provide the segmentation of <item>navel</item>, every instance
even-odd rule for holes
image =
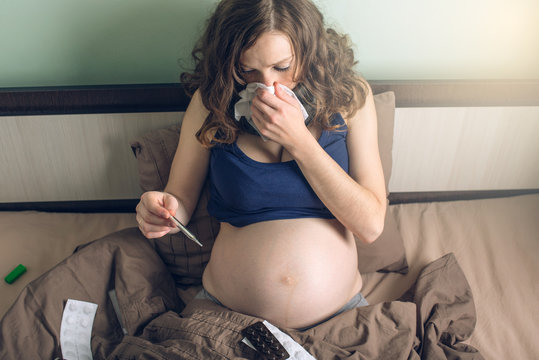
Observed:
[[[294,286],[297,284],[297,280],[292,276],[288,275],[285,275],[281,277],[281,283],[287,286],[293,287]]]

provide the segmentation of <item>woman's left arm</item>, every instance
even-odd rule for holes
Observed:
[[[348,119],[348,127],[347,144],[349,155],[349,175],[321,148],[316,140],[296,149],[294,156],[304,175],[321,200],[340,222],[364,242],[369,243],[377,239],[383,230],[387,200],[383,171],[378,147],[377,118],[372,92],[370,88],[365,104],[353,117]]]
[[[253,119],[263,135],[284,146],[296,161],[305,177],[319,198],[339,221],[357,237],[367,243],[373,242],[382,233],[386,208],[386,193],[384,177],[378,148],[377,119],[373,96],[370,88],[364,105],[356,114],[347,121],[348,125],[347,145],[349,156],[349,175],[326,152],[305,126],[297,101],[275,85],[276,97],[265,91],[259,91],[258,95],[253,101]]]

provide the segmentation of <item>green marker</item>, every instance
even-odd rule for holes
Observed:
[[[18,278],[23,274],[25,273],[27,269],[26,268],[24,265],[20,264],[18,266],[5,277],[5,281],[9,284],[11,284]]]

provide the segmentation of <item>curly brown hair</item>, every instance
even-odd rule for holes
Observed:
[[[212,16],[208,19],[205,31],[192,52],[195,64],[195,71],[181,73],[181,80],[190,96],[198,89],[204,105],[210,112],[197,134],[197,138],[204,146],[209,147],[215,142],[231,143],[235,141],[240,130],[239,123],[233,118],[231,105],[245,85],[242,75],[239,61],[241,54],[252,46],[263,33],[274,31],[282,32],[289,38],[296,57],[294,73],[298,84],[294,90],[305,106],[313,110],[311,116],[325,129],[333,129],[331,118],[336,113],[341,113],[344,118],[352,116],[364,104],[368,91],[368,84],[352,69],[356,63],[349,37],[325,27],[323,16],[316,6],[309,0],[223,0],[218,3]]]

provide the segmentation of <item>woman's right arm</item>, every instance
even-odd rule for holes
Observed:
[[[182,123],[179,143],[172,164],[168,182],[164,192],[151,191],[143,194],[137,208],[137,221],[142,232],[147,238],[155,238],[163,236],[168,233],[177,231],[170,220],[170,215],[174,215],[184,224],[188,223],[195,208],[208,171],[210,150],[202,146],[194,134],[199,130],[208,114],[208,110],[204,107],[199,91],[196,91],[184,115]]]

